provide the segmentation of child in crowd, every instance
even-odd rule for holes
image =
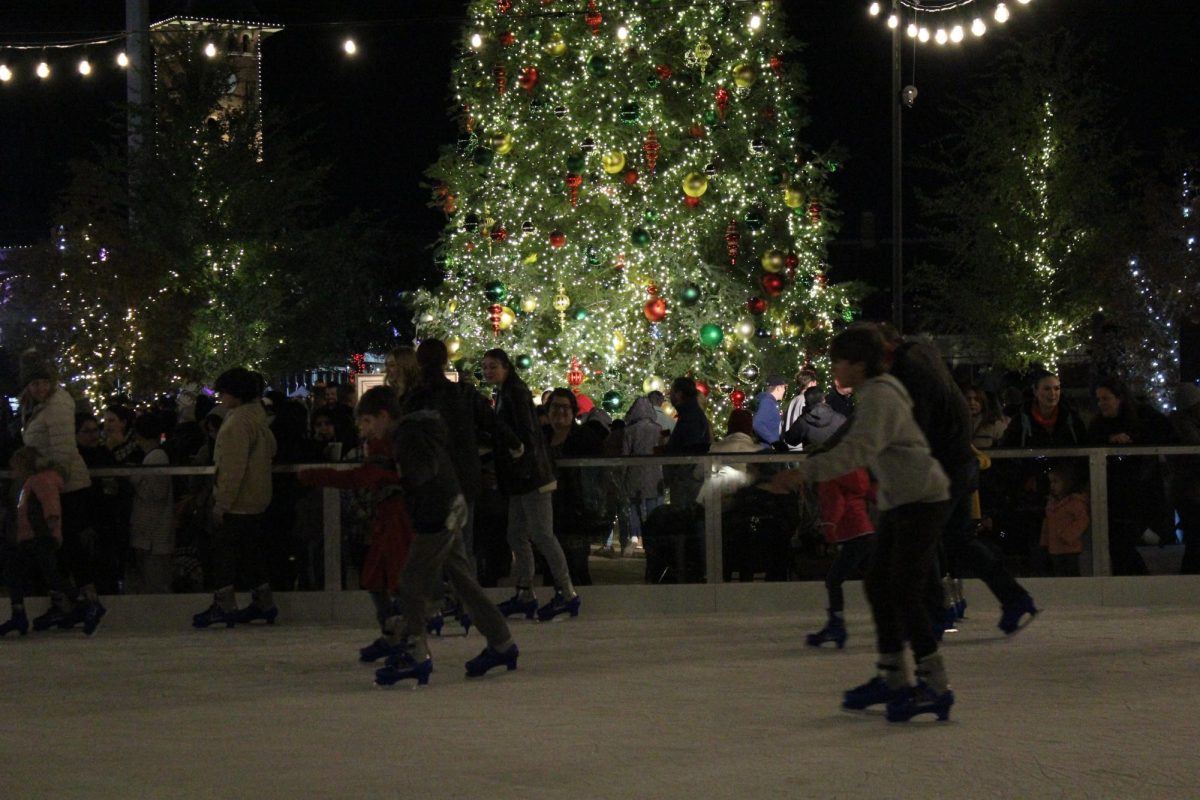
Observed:
[[[17,505],[16,538],[5,561],[6,582],[9,588],[12,617],[0,626],[0,637],[14,630],[23,636],[29,631],[30,623],[24,603],[24,592],[34,565],[38,568],[44,581],[50,588],[54,602],[63,612],[61,627],[71,627],[75,619],[75,589],[58,567],[58,551],[62,544],[62,516],[60,498],[64,483],[61,472],[34,448],[26,446],[16,451],[11,458],[9,466],[21,488]]]
[[[827,624],[823,629],[807,636],[807,645],[817,647],[832,641],[839,649],[843,649],[847,636],[844,619],[844,595],[841,584],[853,573],[865,574],[867,564],[874,548],[875,529],[867,510],[867,502],[875,497],[868,471],[860,468],[841,477],[819,483],[817,488],[822,522],[820,524],[827,543],[838,546],[838,553],[827,574],[825,581],[829,600]]]
[[[358,432],[365,444],[366,458],[363,464],[353,470],[314,469],[301,471],[298,476],[303,485],[342,489],[369,490],[372,508],[369,543],[361,574],[361,585],[371,594],[382,636],[360,650],[360,660],[369,663],[396,653],[403,639],[393,597],[412,542],[413,529],[402,495],[399,476],[395,468],[393,437],[401,414],[399,399],[395,389],[389,386],[377,386],[364,393],[355,411]]]
[[[1079,487],[1073,471],[1068,464],[1053,467],[1048,473],[1049,491],[1041,535],[1041,546],[1048,550],[1053,573],[1057,576],[1076,577],[1080,575],[1080,555],[1083,549],[1083,536],[1090,524],[1088,496]]]
[[[137,591],[149,593],[167,593],[171,591],[172,561],[175,539],[174,498],[172,477],[168,475],[144,475],[134,474],[129,479],[134,491],[130,521],[130,545],[134,553]],[[141,464],[148,467],[162,467],[170,465],[168,454],[161,444],[163,425],[159,414],[145,414],[136,419],[133,426],[133,440],[144,455]]]

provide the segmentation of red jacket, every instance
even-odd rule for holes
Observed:
[[[1061,498],[1048,498],[1042,527],[1041,544],[1052,555],[1078,554],[1082,552],[1084,535],[1090,525],[1090,512],[1088,496],[1083,492],[1065,495]]]
[[[861,468],[840,477],[817,484],[824,533],[827,543],[835,544],[873,533],[875,529],[868,514],[866,504],[875,495],[867,470]]]

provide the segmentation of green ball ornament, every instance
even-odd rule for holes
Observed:
[[[587,309],[580,308],[575,311],[573,316],[576,321],[583,321],[587,319],[589,315]]]
[[[628,124],[632,124],[638,121],[641,112],[640,105],[636,102],[630,102],[621,107],[620,114],[622,121]]]
[[[573,173],[577,173],[582,172],[586,164],[586,158],[584,154],[580,153],[569,155],[566,161],[567,171]]]
[[[472,154],[472,158],[475,164],[481,166],[489,166],[494,162],[495,151],[488,147],[476,147]]]
[[[507,299],[508,295],[508,288],[502,281],[490,281],[485,286],[485,295],[487,299],[494,303],[501,303]]]
[[[586,261],[589,266],[598,266],[602,263],[602,259],[597,248],[593,245],[589,245],[586,249]]]
[[[608,60],[604,56],[598,55],[594,55],[587,61],[587,68],[590,74],[594,77],[605,77],[608,73]]]
[[[703,115],[703,119],[706,124],[710,126],[716,125],[720,119],[716,111],[712,110],[706,110]]]
[[[631,240],[634,245],[641,247],[648,245],[652,240],[651,234],[645,228],[635,228],[631,233]]]
[[[517,356],[514,361],[515,365],[522,370],[529,370],[533,365],[533,359],[528,355],[523,354]]]
[[[724,334],[720,326],[713,323],[709,323],[702,326],[700,330],[700,341],[703,346],[712,349],[720,346],[724,338]]]
[[[660,84],[660,80],[657,74],[652,73],[646,77],[646,83],[647,87],[653,89],[657,88]]]
[[[620,393],[616,391],[607,391],[602,398],[602,407],[610,413],[615,413],[619,411],[623,404],[623,399]]]
[[[686,306],[694,306],[701,300],[701,288],[696,283],[688,283],[680,290],[680,301]]]

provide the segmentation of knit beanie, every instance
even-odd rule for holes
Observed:
[[[57,381],[57,372],[53,363],[34,348],[30,348],[21,353],[19,361],[19,380],[22,391],[35,380],[44,379],[53,382]]]

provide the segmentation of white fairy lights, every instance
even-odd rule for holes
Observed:
[[[982,38],[989,29],[989,24],[1003,25],[1010,19],[1012,12],[1006,2],[998,2],[986,10],[979,8],[988,5],[986,0],[900,0],[899,14],[889,12],[885,18],[888,29],[904,28],[908,37],[923,43],[932,41],[941,46],[962,44],[968,31],[976,38]],[[868,5],[867,12],[872,18],[884,15],[885,5],[875,0]],[[1030,4],[1032,0],[1016,0],[1017,5],[1024,7]]]

